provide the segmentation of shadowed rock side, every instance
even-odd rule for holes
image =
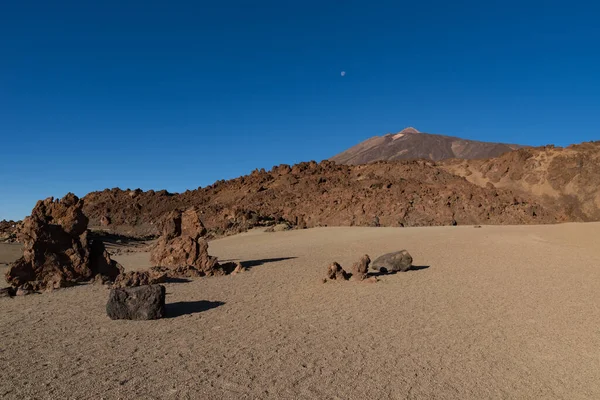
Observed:
[[[488,160],[448,160],[441,164],[446,171],[464,177],[470,182],[483,187],[494,187],[534,198],[548,211],[564,220],[577,221],[600,221],[600,141],[584,143],[563,148],[549,145],[535,148],[525,148]]]
[[[90,218],[94,225],[98,226],[102,217],[110,217],[111,225],[107,228],[141,234],[160,234],[160,222],[164,215],[175,210],[195,207],[207,230],[206,238],[210,238],[242,232],[250,228],[285,223],[297,228],[324,226],[415,226],[450,225],[454,219],[458,225],[471,224],[518,224],[549,223],[565,219],[555,213],[551,214],[529,195],[515,195],[512,191],[491,187],[481,187],[447,171],[430,161],[383,162],[357,166],[337,165],[331,161],[301,163],[293,166],[283,165],[273,168],[270,172],[256,170],[250,175],[227,181],[220,181],[208,187],[179,194],[149,191],[115,189],[91,193],[85,197],[84,211]],[[186,246],[195,246],[193,238]]]
[[[22,257],[16,261],[6,273],[6,281],[15,287],[21,287],[25,290],[35,290],[52,289],[72,285],[78,282],[87,281],[99,274],[108,280],[112,280],[121,272],[121,267],[111,259],[102,242],[90,239],[87,228],[88,219],[82,212],[83,203],[76,196],[70,193],[60,200],[50,198],[38,202],[34,208],[31,215],[24,220],[17,233],[17,240],[23,244],[24,253]]]
[[[407,128],[397,133],[373,137],[329,159],[342,164],[364,164],[376,161],[388,161],[418,159],[440,160],[453,158],[468,159],[478,159],[495,157],[521,147],[518,145],[477,141],[442,135],[422,133],[413,128]]]

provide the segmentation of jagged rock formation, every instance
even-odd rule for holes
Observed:
[[[250,228],[285,223],[297,228],[324,226],[414,226],[451,225],[454,219],[458,225],[473,224],[517,224],[550,223],[568,219],[568,216],[555,212],[550,213],[532,196],[494,187],[481,187],[444,169],[434,162],[421,161],[381,162],[358,166],[338,165],[330,161],[301,163],[293,166],[283,165],[274,168],[270,171],[258,170],[249,175],[228,181],[220,181],[208,187],[179,194],[139,190],[127,191],[116,189],[91,193],[85,197],[84,212],[97,227],[103,215],[111,219],[110,229],[135,234],[161,234],[160,222],[166,214],[179,209],[195,208],[207,230],[206,238],[210,238],[242,232]]]
[[[162,234],[151,254],[151,262],[170,276],[182,277],[220,275],[230,273],[236,266],[231,266],[231,271],[219,264],[217,258],[208,255],[208,242],[201,237],[206,234],[206,230],[200,218],[198,210],[191,208],[183,212],[177,211],[170,212],[163,222],[163,229]]]
[[[24,220],[17,234],[17,240],[23,244],[24,252],[22,257],[13,264],[6,274],[6,281],[15,287],[21,287],[25,290],[37,290],[52,289],[72,285],[78,282],[87,281],[99,274],[112,281],[120,272],[122,268],[110,258],[101,241],[90,239],[87,231],[88,219],[82,212],[83,202],[76,196],[70,193],[56,202],[52,197],[38,202],[34,208],[31,215]]]
[[[410,127],[396,133],[372,137],[329,159],[341,164],[364,164],[376,161],[387,161],[417,159],[427,159],[436,161],[450,158],[471,159],[493,158],[516,149],[522,146],[510,144],[483,142],[442,135],[422,133],[414,128]]]

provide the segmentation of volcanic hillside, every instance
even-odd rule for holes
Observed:
[[[518,148],[522,146],[509,144],[483,142],[463,139],[455,137],[434,134],[422,133],[414,128],[410,127],[395,134],[387,134],[383,136],[375,136],[329,159],[342,164],[363,164],[375,161],[386,161],[416,159],[429,159],[434,161],[453,158],[468,159],[477,159],[495,157]]]
[[[441,165],[447,171],[464,177],[471,182],[483,187],[491,183],[499,188],[505,188],[524,195],[537,198],[547,209],[551,208],[570,216],[572,220],[593,221],[600,221],[600,141],[584,143],[563,148],[552,146],[519,149],[496,158],[485,160],[447,160]]]
[[[387,163],[383,162],[357,166],[339,165],[329,161],[301,163],[293,166],[283,165],[274,168],[269,172],[256,170],[252,174],[228,181],[219,181],[208,187],[177,194],[150,191],[113,189],[90,193],[84,199],[84,212],[90,219],[90,225],[103,225],[120,233],[157,234],[160,221],[166,212],[179,208],[198,207],[203,216],[203,221],[212,236],[218,236],[240,232],[252,227],[284,222],[297,227],[334,226],[420,226],[462,224],[519,224],[548,223],[567,220],[568,216],[549,211],[527,195],[515,195],[511,190],[494,188],[492,184],[481,187],[447,171],[428,160]]]

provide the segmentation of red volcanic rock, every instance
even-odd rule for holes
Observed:
[[[107,216],[102,216],[100,219],[100,225],[105,227],[110,225],[111,221],[109,217]]]
[[[100,240],[90,240],[87,229],[88,220],[82,211],[83,203],[74,195],[69,193],[63,199],[55,201],[51,198],[38,202],[32,211],[31,215],[24,220],[17,234],[17,240],[23,244],[24,251],[22,257],[16,261],[6,273],[6,281],[16,287],[28,286],[32,290],[53,289],[72,285],[78,282],[88,281],[98,274],[105,276],[112,280],[121,272],[121,266],[111,259]]]
[[[368,271],[369,269],[369,265],[371,261],[369,255],[364,255],[359,261],[353,264],[352,270],[353,278],[361,281],[367,278]]]
[[[163,224],[163,232],[151,254],[151,262],[164,270],[171,276],[188,276],[222,275],[227,272],[219,265],[216,257],[208,255],[208,243],[202,237],[206,232],[196,209],[189,209],[184,212],[176,211],[169,213]]]
[[[165,282],[167,278],[167,274],[157,270],[151,269],[146,271],[132,271],[121,274],[117,276],[113,285],[114,288],[132,287],[146,285],[150,285]]]
[[[330,280],[347,280],[350,278],[350,274],[347,273],[341,266],[341,265],[336,262],[333,262],[328,268],[326,278]]]
[[[180,210],[193,208],[208,232],[202,238],[211,238],[234,234],[253,228],[287,224],[296,229],[323,226],[415,226],[450,225],[454,219],[459,225],[492,224],[535,224],[557,222],[556,214],[548,212],[535,197],[502,188],[479,187],[432,161],[383,162],[354,166],[340,165],[327,161],[319,163],[301,163],[291,167],[276,167],[270,171],[256,171],[249,175],[227,181],[220,181],[207,187],[179,194],[149,191],[132,192],[115,189],[92,193],[86,196],[84,210],[96,226],[103,215],[111,218],[111,230],[124,233],[144,235],[148,234],[159,235],[163,233],[161,221],[170,213],[181,214]],[[175,232],[176,217],[167,219],[171,226],[169,237],[180,236],[180,232]],[[138,193],[133,198],[127,193]]]

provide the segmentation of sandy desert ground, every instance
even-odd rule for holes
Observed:
[[[38,398],[125,399],[133,398],[246,399],[598,399],[600,394],[600,223],[545,226],[507,226],[416,228],[323,228],[275,233],[252,232],[211,242],[209,252],[225,260],[241,260],[252,268],[243,274],[167,284],[167,311],[171,317],[154,321],[111,321],[104,312],[109,289],[90,284],[39,295],[0,299],[0,363],[2,367],[0,397],[8,399]],[[372,256],[406,248],[421,269],[384,277],[376,284],[352,282],[320,282],[329,262],[336,260],[347,269],[365,252]],[[116,258],[130,270],[148,266],[148,253],[129,253]],[[0,246],[0,264],[15,258],[15,246]]]

